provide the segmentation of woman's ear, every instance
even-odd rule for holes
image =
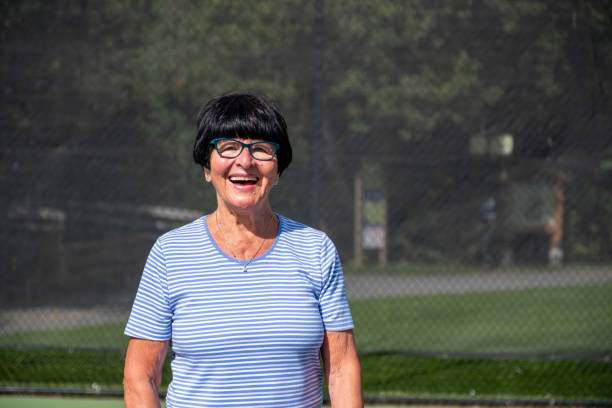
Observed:
[[[205,179],[207,182],[211,182],[210,170],[205,167],[203,167]]]

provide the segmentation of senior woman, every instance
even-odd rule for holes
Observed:
[[[321,358],[333,407],[362,407],[360,369],[353,338],[353,324],[346,297],[341,266],[335,246],[325,234],[273,212],[268,196],[293,157],[285,122],[277,107],[257,95],[229,94],[211,99],[199,113],[193,156],[216,191],[217,207],[213,212],[161,236],[154,245],[147,260],[125,333],[131,337],[127,351],[124,375],[125,402],[127,407],[158,407],[162,367],[170,344],[172,348],[172,380],[169,386],[166,401],[168,407],[320,407],[322,398]]]

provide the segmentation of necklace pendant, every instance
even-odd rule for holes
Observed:
[[[247,265],[244,265],[243,268],[243,273],[246,273],[247,271]]]

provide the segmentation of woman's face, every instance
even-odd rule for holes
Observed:
[[[255,160],[250,154],[248,148],[244,148],[238,157],[232,158],[222,158],[215,149],[211,152],[210,161],[210,169],[204,168],[206,180],[212,183],[216,191],[219,206],[223,205],[238,210],[251,209],[255,210],[269,205],[268,196],[273,186],[277,184],[279,178],[278,171],[278,160],[276,156],[270,161]],[[240,139],[243,143],[250,143],[262,140]]]

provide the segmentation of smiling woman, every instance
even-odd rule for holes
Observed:
[[[362,407],[360,369],[353,337],[353,323],[346,296],[342,270],[335,246],[324,233],[277,214],[271,208],[269,194],[291,161],[292,155],[285,120],[276,106],[256,95],[230,94],[211,99],[198,116],[193,158],[203,168],[204,176],[216,191],[217,207],[214,212],[161,236],[151,250],[125,332],[131,337],[126,358],[124,385],[126,406],[130,408],[144,402],[159,404],[157,392],[161,379],[161,371],[169,343],[173,351],[172,378],[166,400],[168,407],[189,406],[214,406],[321,407],[322,397],[321,358],[333,407]]]

